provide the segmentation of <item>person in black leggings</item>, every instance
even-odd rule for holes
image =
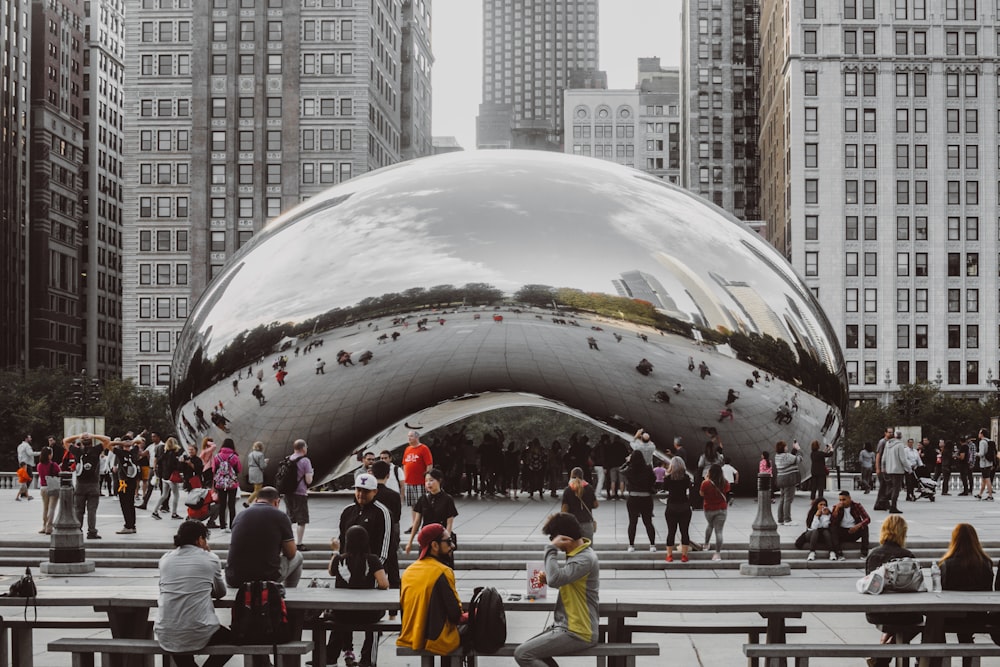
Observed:
[[[629,519],[628,530],[629,544],[628,551],[633,553],[637,524],[640,516],[646,528],[651,552],[655,552],[655,532],[652,521],[653,499],[655,480],[655,475],[640,451],[634,451],[631,455],[628,462],[628,468],[625,474],[628,486],[627,508]]]
[[[688,562],[688,554],[690,546],[689,529],[692,513],[690,502],[690,497],[693,487],[693,482],[686,470],[686,466],[682,457],[676,455],[670,462],[667,477],[664,483],[668,496],[665,514],[668,529],[666,541],[666,562],[673,562],[673,553],[676,530],[680,528],[681,540],[681,562]]]

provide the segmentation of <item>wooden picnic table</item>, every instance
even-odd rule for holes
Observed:
[[[1000,596],[992,592],[952,592],[864,595],[855,592],[743,591],[724,591],[717,589],[693,591],[608,590],[601,592],[599,615],[608,619],[607,642],[631,641],[626,620],[641,613],[663,615],[662,623],[676,626],[680,622],[677,613],[720,614],[754,613],[768,620],[766,643],[786,643],[787,620],[807,614],[886,612],[917,612],[926,615],[923,642],[944,643],[947,618],[966,612],[1000,612]],[[108,614],[112,636],[124,638],[149,638],[149,609],[156,606],[159,593],[157,586],[101,586],[42,587],[36,605],[41,608],[70,607],[89,607]],[[330,588],[292,588],[286,590],[286,605],[290,611],[302,614],[310,610],[399,610],[399,591],[364,591]],[[553,611],[555,600],[553,596],[548,599],[505,601],[507,612]],[[1,597],[0,607],[23,608],[24,599]],[[219,609],[233,606],[235,592],[231,591],[215,603]],[[139,656],[137,661],[128,661],[126,665],[145,664],[147,656]],[[462,590],[463,599],[471,598],[471,591]]]

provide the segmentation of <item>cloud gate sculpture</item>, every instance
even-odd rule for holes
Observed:
[[[406,424],[438,428],[474,413],[516,404],[560,410],[627,437],[641,424],[663,448],[679,435],[693,453],[715,434],[743,475],[754,478],[760,453],[778,440],[835,441],[842,431],[847,386],[840,344],[815,299],[782,256],[748,227],[694,195],[641,172],[594,159],[539,152],[491,151],[450,154],[403,163],[343,183],[285,213],[260,232],[215,278],[192,313],[177,345],[171,398],[179,434],[190,443],[206,435],[233,437],[242,456],[257,439],[267,444],[272,469],[297,437],[307,439],[319,482],[342,474],[357,465],[351,453],[362,447],[391,448],[405,443]]]

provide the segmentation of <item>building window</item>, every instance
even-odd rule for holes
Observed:
[[[858,131],[858,110],[854,108],[845,108],[844,123],[844,131],[848,133],[854,133]]]
[[[818,168],[818,144],[814,143],[806,143],[804,147],[805,156],[804,154],[805,166],[807,168]]]
[[[896,221],[896,237],[898,241],[904,241],[909,240],[910,233],[909,229],[910,225],[910,221],[908,216],[897,216]]]
[[[805,179],[805,204],[818,204],[818,179]]]
[[[846,324],[845,348],[850,349],[857,349],[859,346],[859,327],[855,324]]]
[[[862,31],[862,53],[866,55],[871,55],[875,54],[875,44],[876,42],[875,37],[876,33],[872,30]]]
[[[869,205],[873,205],[877,204],[877,181],[873,180],[865,180],[863,184],[864,186],[864,204]]]
[[[858,232],[859,228],[858,221],[858,216],[846,216],[845,221],[845,240],[858,240]]]
[[[857,52],[857,34],[856,30],[845,30],[843,33],[843,49],[845,55],[855,55]]]
[[[874,288],[866,288],[864,291],[864,312],[877,312],[877,294],[878,290]]]
[[[805,30],[803,34],[803,53],[809,55],[817,53],[817,34],[815,30]]]
[[[856,361],[847,361],[847,372],[849,384],[853,385],[858,383],[858,365]]]
[[[896,289],[896,313],[906,313],[910,312],[910,290],[906,289]]]
[[[851,97],[857,97],[857,72],[853,71],[844,72],[844,96]]]
[[[966,312],[974,313],[979,312],[979,289],[966,289]]]
[[[807,215],[805,218],[805,240],[818,240],[818,216],[812,215]]]
[[[807,276],[818,276],[818,252],[814,251],[806,251],[805,274]]]
[[[962,380],[962,361],[948,361],[948,384],[961,384]]]
[[[804,126],[805,132],[818,132],[818,109],[814,107],[807,107],[804,109],[805,115],[805,119]]]
[[[877,361],[864,361],[864,383],[867,385],[873,385],[877,384]]]
[[[867,277],[872,277],[877,276],[877,253],[873,252],[864,252],[864,275]]]
[[[902,251],[901,253],[897,253],[897,276],[902,277],[909,276],[910,271],[909,264],[910,254]]]
[[[928,325],[924,324],[917,324],[915,327],[914,347],[918,349],[926,349],[928,346]]]
[[[845,168],[852,169],[858,167],[858,144],[844,144],[845,154]]]
[[[858,180],[847,180],[845,183],[845,204],[849,205],[858,203]]]
[[[927,253],[921,253],[917,252],[914,257],[914,272],[917,277],[928,277],[928,257]]]
[[[979,346],[979,329],[978,325],[966,325],[966,349],[977,349]]]
[[[909,384],[910,380],[910,369],[908,361],[897,361],[897,376],[896,378],[897,384],[902,385]]]
[[[818,73],[815,71],[806,71],[804,74],[804,95],[808,97],[813,97],[818,95]]]
[[[961,277],[961,253],[948,253],[947,255],[948,277]]]
[[[979,384],[979,365],[978,361],[966,361],[966,383],[969,385],[975,385]]]
[[[909,325],[903,324],[901,325],[897,325],[897,349],[908,349],[910,345],[910,338]]]
[[[848,276],[858,276],[858,253],[854,252],[849,252],[845,254],[845,274]]]
[[[858,312],[858,292],[857,288],[848,288],[845,292],[845,296],[846,312]]]
[[[871,324],[866,324],[864,328],[865,336],[864,345],[865,349],[877,349],[877,325]]]
[[[873,241],[877,240],[877,228],[878,230],[877,219],[875,216],[865,216],[863,221],[864,227],[864,240],[869,241]]]
[[[156,317],[159,319],[169,319],[171,315],[170,313],[171,309],[170,306],[171,302],[171,298],[156,298]]]
[[[961,312],[961,289],[947,289],[947,308],[948,312],[956,313]]]

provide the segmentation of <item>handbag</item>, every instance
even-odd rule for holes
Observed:
[[[24,576],[23,575],[9,587],[8,593],[3,595],[11,597],[22,597],[25,599],[24,617],[28,621],[27,613],[29,602],[33,602],[34,606],[34,620],[37,620],[37,588],[30,571],[30,567],[26,567]]]

